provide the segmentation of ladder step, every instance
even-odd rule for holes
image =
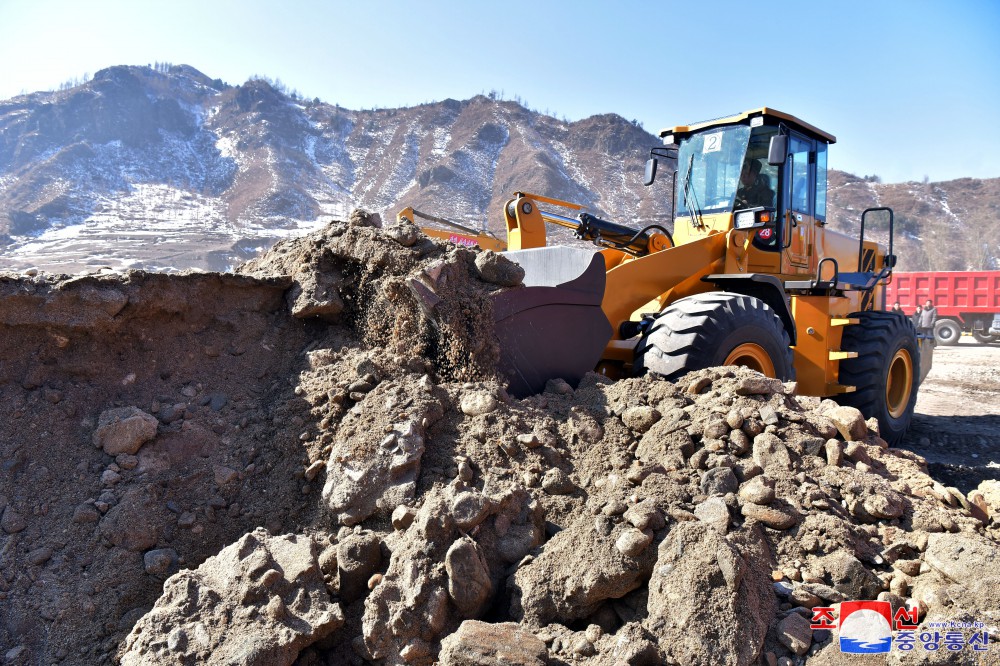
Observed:
[[[860,318],[832,318],[830,324],[830,325],[835,327],[840,326],[855,325],[860,323]]]
[[[829,354],[829,360],[840,360],[856,358],[859,356],[858,352],[842,351],[830,351]]]

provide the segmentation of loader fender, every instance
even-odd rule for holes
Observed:
[[[715,284],[720,290],[754,297],[762,301],[771,307],[781,320],[788,334],[792,346],[796,345],[796,329],[786,294],[780,281],[773,275],[754,273],[748,274],[711,274],[702,278],[703,281]]]

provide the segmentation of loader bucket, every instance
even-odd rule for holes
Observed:
[[[495,327],[501,350],[500,370],[509,382],[509,391],[518,398],[542,392],[548,379],[561,378],[575,386],[588,371],[592,371],[602,356],[613,330],[601,307],[606,281],[605,261],[601,255],[589,250],[556,246],[509,252],[504,255],[525,268],[524,288],[507,290],[494,299]]]

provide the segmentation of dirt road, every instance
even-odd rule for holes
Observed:
[[[903,445],[928,459],[932,475],[947,485],[953,485],[967,493],[985,479],[1000,479],[1000,344],[982,345],[964,336],[959,346],[937,346],[931,371],[920,389],[913,425]]]

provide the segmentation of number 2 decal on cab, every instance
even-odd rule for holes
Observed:
[[[723,134],[721,132],[705,135],[703,151],[704,154],[720,151],[722,147],[722,140]]]

